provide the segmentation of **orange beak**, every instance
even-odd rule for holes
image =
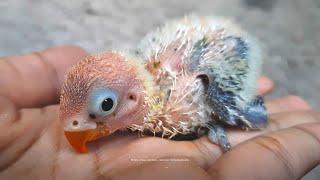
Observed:
[[[84,153],[88,152],[86,145],[87,142],[90,142],[98,139],[102,137],[106,136],[110,134],[110,132],[106,127],[102,125],[103,126],[97,125],[99,126],[95,129],[86,130],[82,131],[65,131],[65,135],[70,144],[76,151],[80,153]]]

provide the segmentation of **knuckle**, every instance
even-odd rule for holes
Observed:
[[[217,148],[217,145],[210,142],[206,143],[205,141],[204,143],[204,139],[197,139],[199,140],[192,141],[192,144],[198,153],[202,160],[202,162],[204,162],[204,167],[210,167],[211,165],[210,161],[211,162],[215,162],[219,155],[218,153],[217,155],[217,151],[213,150]],[[203,164],[203,163],[201,163],[199,164]]]
[[[37,62],[42,68],[45,73],[50,74],[45,76],[49,78],[49,81],[52,87],[52,92],[53,93],[50,93],[55,95],[54,99],[55,98],[58,96],[59,89],[58,91],[59,86],[58,73],[55,67],[51,64],[46,56],[43,52],[33,52],[32,55],[36,57],[34,58],[38,61]]]
[[[313,145],[320,147],[320,135],[313,130],[311,129],[313,128],[318,130],[320,127],[320,122],[316,122],[316,123],[305,124],[298,126],[294,126],[293,129],[297,130],[309,137],[309,139],[313,139],[314,141]]]
[[[292,163],[292,160],[293,158],[286,147],[281,140],[280,140],[276,137],[271,136],[267,135],[263,135],[263,136],[258,137],[255,142],[258,145],[266,150],[274,156],[276,157],[275,160],[279,162],[276,164],[281,164],[284,168],[285,172],[288,177],[291,177],[288,179],[296,179],[297,175],[296,177],[294,166],[295,167]]]
[[[1,124],[5,124],[5,122],[12,122],[18,119],[18,113],[17,108],[13,102],[7,98],[6,97],[0,96],[0,120]]]

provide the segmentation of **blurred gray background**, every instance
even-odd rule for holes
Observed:
[[[265,55],[264,73],[275,81],[276,87],[274,91],[268,98],[273,98],[285,95],[292,94],[304,97],[318,111],[320,107],[320,80],[319,76],[320,62],[320,0],[200,0],[170,0],[165,1],[155,0],[76,0],[0,0],[0,56],[7,56],[26,53],[32,51],[39,50],[56,45],[71,44],[79,45],[92,53],[114,49],[130,49],[149,31],[162,24],[168,19],[182,16],[191,13],[207,15],[214,14],[226,16],[236,20],[241,26],[259,39],[264,47]],[[307,175],[304,179],[320,179],[320,167],[316,170]]]

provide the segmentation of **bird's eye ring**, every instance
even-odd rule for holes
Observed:
[[[114,112],[117,106],[117,102],[118,96],[116,92],[110,89],[96,89],[90,93],[88,108],[89,117],[92,119],[98,119],[105,116],[109,115]]]

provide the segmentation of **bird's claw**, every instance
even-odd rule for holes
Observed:
[[[224,130],[220,125],[215,124],[211,124],[207,127],[209,128],[208,137],[210,141],[220,146],[223,152],[226,152],[230,150],[231,149],[231,145]]]

